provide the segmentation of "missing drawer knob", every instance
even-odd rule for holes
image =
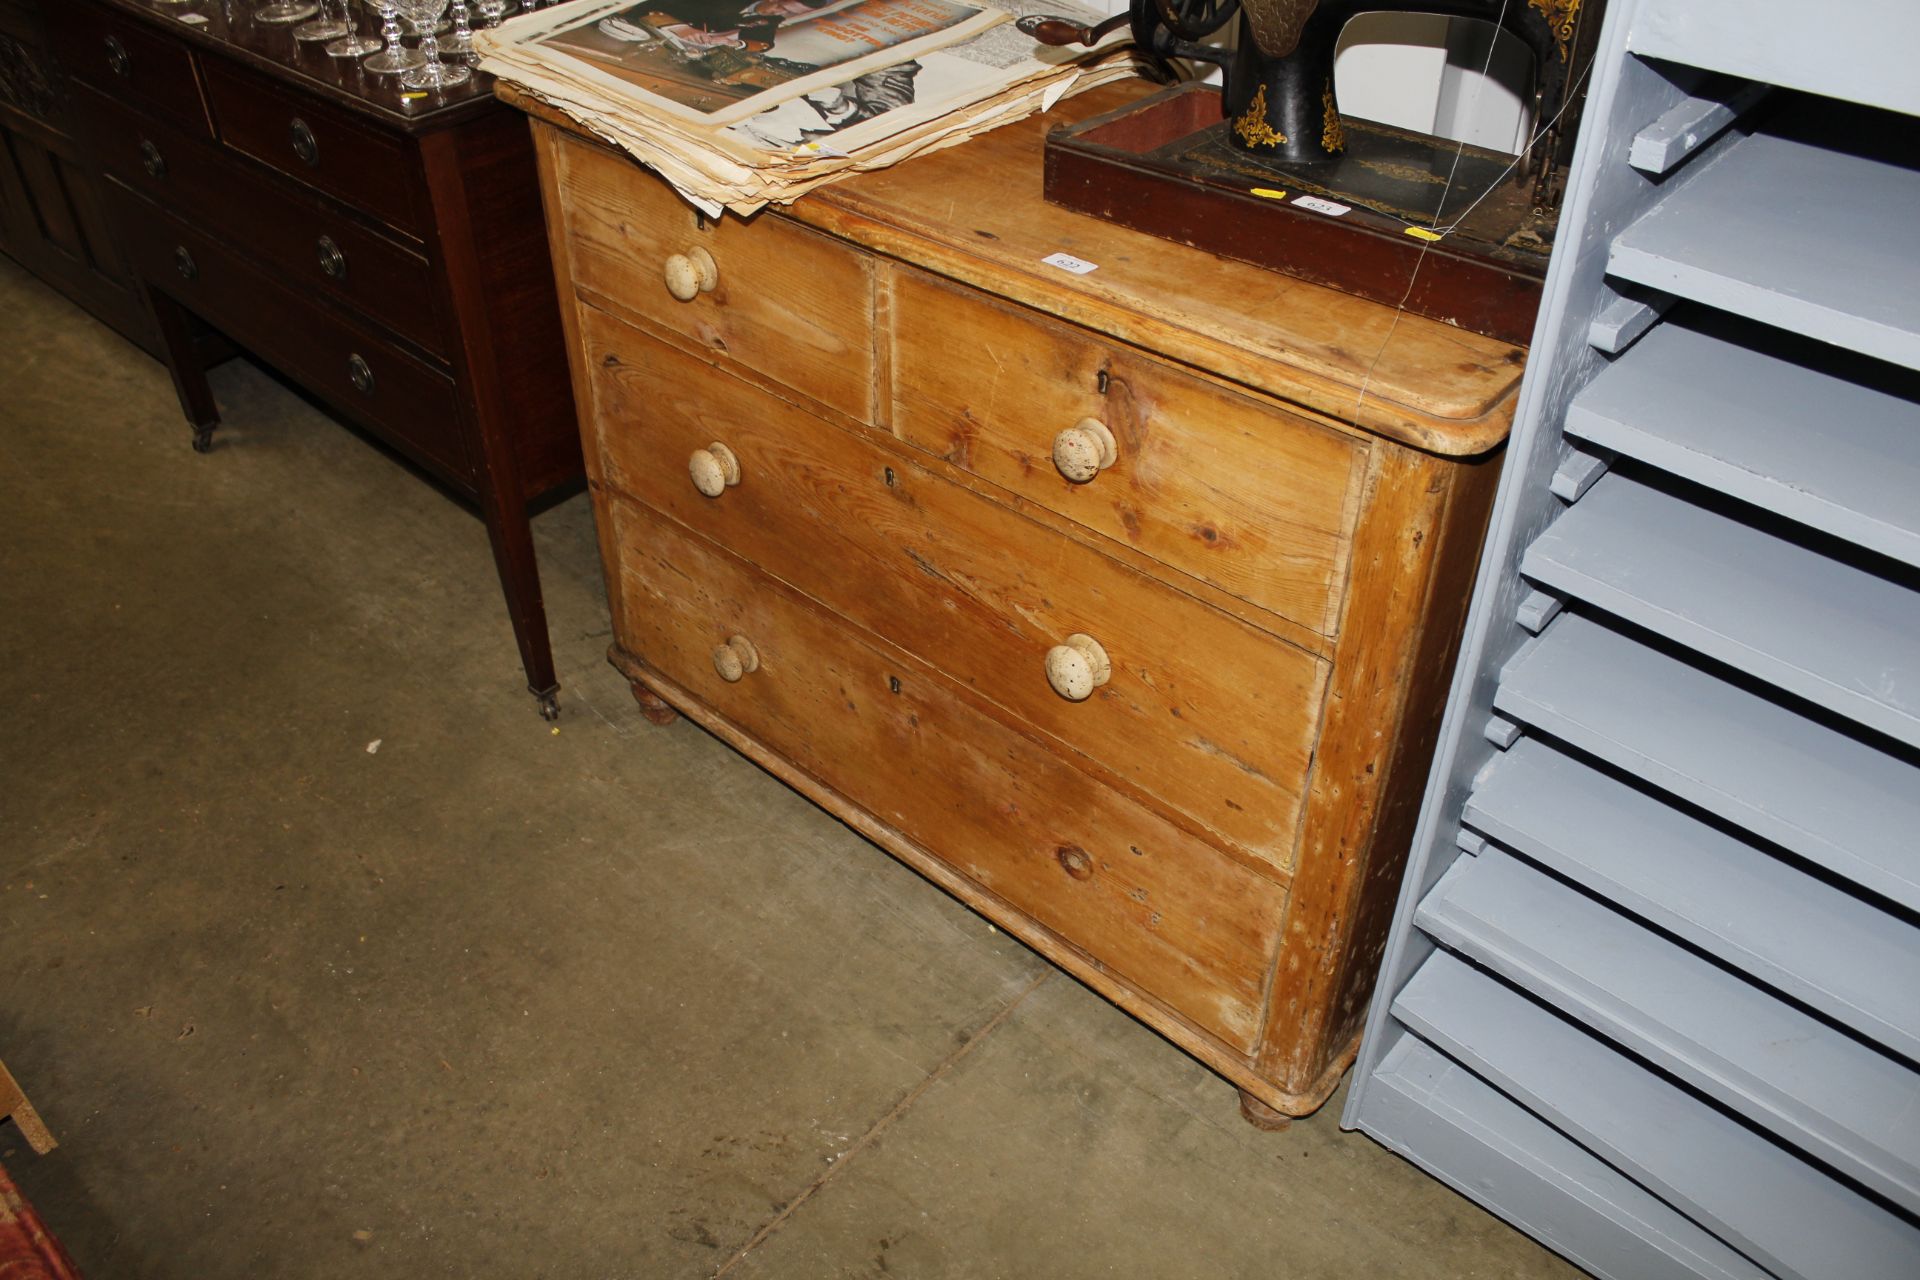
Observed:
[[[755,646],[744,635],[735,635],[713,650],[712,658],[716,673],[726,682],[735,683],[759,668],[760,660]]]
[[[682,254],[671,255],[665,262],[663,273],[667,289],[675,299],[684,302],[691,301],[700,293],[713,291],[718,285],[717,263],[704,247],[695,247]]]
[[[311,167],[319,165],[319,157],[317,140],[310,127],[303,119],[296,117],[289,122],[289,137],[292,148],[296,155],[302,162]]]
[[[317,242],[316,247],[317,260],[321,271],[329,278],[337,281],[345,279],[347,272],[347,261],[344,254],[336,243],[330,236],[322,235]]]
[[[356,353],[349,356],[348,367],[350,380],[355,388],[363,394],[371,395],[375,387],[375,377],[370,365],[363,357]]]
[[[189,250],[184,246],[177,246],[174,252],[174,261],[177,273],[184,279],[191,280],[197,278],[198,271],[196,262]]]
[[[114,35],[108,35],[104,41],[108,66],[115,75],[126,78],[130,73],[131,66],[129,56],[123,44]]]
[[[1083,484],[1091,481],[1104,469],[1112,466],[1117,460],[1117,445],[1111,430],[1098,419],[1087,417],[1058,433],[1053,441],[1052,458],[1058,472],[1071,483]]]
[[[1090,879],[1094,870],[1092,858],[1083,848],[1075,845],[1064,845],[1056,848],[1056,857],[1063,870],[1072,878],[1082,881]]]
[[[742,473],[737,456],[724,443],[714,442],[704,449],[696,450],[689,458],[689,473],[696,490],[707,498],[717,498],[729,487],[739,485]]]
[[[1089,635],[1077,633],[1068,637],[1066,642],[1049,650],[1045,659],[1046,678],[1056,693],[1069,701],[1082,702],[1091,695],[1094,689],[1109,682],[1111,674],[1111,663],[1103,647]]]
[[[168,172],[164,157],[156,145],[151,140],[142,140],[139,147],[144,171],[154,180],[163,180]]]

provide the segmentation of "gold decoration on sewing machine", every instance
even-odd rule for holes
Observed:
[[[1247,108],[1234,122],[1233,127],[1237,135],[1250,147],[1264,147],[1273,148],[1286,144],[1288,140],[1287,136],[1273,129],[1266,119],[1267,104],[1266,86],[1262,83]]]
[[[1577,25],[1577,20],[1582,0],[1529,0],[1529,5],[1544,16],[1552,28],[1561,58],[1566,60],[1571,41]]]
[[[1346,149],[1346,136],[1334,95],[1333,81],[1330,76],[1323,87],[1323,125],[1322,146],[1328,153],[1340,153]]]

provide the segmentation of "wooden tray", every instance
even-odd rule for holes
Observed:
[[[1523,346],[1530,341],[1546,266],[1553,221],[1533,212],[1528,179],[1517,172],[1495,184],[1513,157],[1356,120],[1345,121],[1349,152],[1311,177],[1270,165],[1228,143],[1217,89],[1191,83],[1173,87],[1120,109],[1051,131],[1044,150],[1044,194],[1050,202],[1132,228],[1331,287]],[[1467,215],[1459,229],[1438,242],[1408,235],[1407,222],[1429,223],[1441,192],[1448,193],[1443,219]],[[1490,185],[1493,193],[1466,209]]]

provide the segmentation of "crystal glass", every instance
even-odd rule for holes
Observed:
[[[426,59],[420,51],[407,49],[401,42],[400,20],[403,15],[400,0],[368,0],[382,16],[384,50],[361,63],[363,69],[376,74],[397,74],[421,67]]]
[[[470,15],[467,0],[453,0],[451,8],[452,32],[440,43],[448,57],[463,60],[471,59],[473,53]]]
[[[346,16],[347,0],[319,0],[319,16],[294,28],[293,35],[296,41],[308,42],[333,40],[350,34],[350,27]],[[339,9],[339,16],[335,16],[335,7]]]
[[[361,34],[359,30],[360,17],[351,0],[342,0],[341,12],[347,23],[347,31],[342,37],[327,44],[324,50],[329,56],[339,58],[358,57],[379,51],[383,46],[379,38]]]
[[[449,65],[441,61],[436,28],[449,0],[397,0],[401,16],[413,22],[421,32],[420,52],[425,58],[425,63],[402,76],[401,86],[414,90],[439,90],[465,84],[472,76],[465,65]]]
[[[507,9],[506,0],[477,0],[476,6],[480,19],[480,25],[484,28],[498,27],[504,19]]]
[[[318,10],[318,5],[311,0],[274,0],[254,10],[253,15],[256,22],[279,25],[291,24],[314,15]]]

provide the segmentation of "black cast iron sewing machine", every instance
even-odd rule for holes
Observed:
[[[1047,198],[1075,209],[1517,342],[1527,342],[1551,242],[1577,111],[1585,35],[1597,30],[1598,0],[1436,0],[1132,0],[1130,11],[1091,28],[1044,16],[1022,18],[1019,28],[1047,45],[1093,44],[1124,23],[1149,64],[1210,63],[1223,69],[1222,88],[1184,83],[1125,109],[1056,132],[1047,140]],[[1334,75],[1336,44],[1352,17],[1385,11],[1480,19],[1513,34],[1533,57],[1534,81],[1526,106],[1534,127],[1529,145],[1517,156],[1341,115]],[[1202,43],[1238,21],[1233,49]]]

